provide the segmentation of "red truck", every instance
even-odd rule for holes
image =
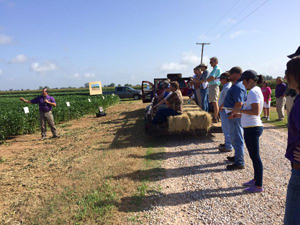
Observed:
[[[181,91],[183,96],[188,96],[191,92],[191,91],[188,85],[190,78],[183,78],[181,73],[174,73],[172,74],[167,74],[167,78],[155,78],[153,83],[149,81],[142,81],[142,97],[143,103],[150,102],[152,101],[152,99],[155,95],[159,95],[163,92],[162,85],[165,80],[169,79],[172,81],[176,81],[179,83],[179,87]]]

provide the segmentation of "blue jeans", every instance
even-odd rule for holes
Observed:
[[[254,172],[255,185],[258,186],[262,186],[263,174],[263,165],[260,157],[259,150],[259,139],[263,131],[263,127],[262,126],[258,126],[256,127],[244,128],[244,137],[246,145],[247,148],[251,159],[253,164]]]
[[[300,170],[298,170],[292,169],[292,173],[288,186],[286,200],[286,204],[284,221],[284,225],[299,225],[300,223],[300,174]]]
[[[209,107],[208,98],[208,88],[204,89],[200,89],[201,97],[202,105],[202,109],[207,112],[208,112]]]
[[[193,92],[196,104],[199,105],[198,102],[196,91],[195,89],[192,89],[192,93]]]
[[[233,149],[230,139],[229,128],[228,124],[228,120],[227,115],[224,109],[221,112],[220,110],[220,114],[221,120],[222,130],[224,134],[225,140],[225,148],[229,150],[232,150]]]
[[[241,118],[236,118],[232,119],[228,119],[229,132],[230,138],[231,143],[235,151],[235,164],[238,165],[243,165],[244,167],[244,146],[243,129],[241,125]]]
[[[168,108],[161,108],[163,109],[159,109],[156,114],[154,119],[152,120],[152,124],[157,125],[159,123],[167,122],[167,117],[172,115],[173,116],[178,115],[180,114],[176,111],[172,109]]]

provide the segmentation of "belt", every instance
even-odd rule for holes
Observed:
[[[300,164],[298,164],[292,163],[292,168],[298,170],[300,170]]]

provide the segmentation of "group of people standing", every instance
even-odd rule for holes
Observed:
[[[213,122],[215,123],[219,122],[218,113],[219,115],[218,99],[220,90],[219,85],[220,87],[220,82],[219,78],[221,74],[221,69],[218,65],[218,58],[213,56],[210,60],[210,64],[213,69],[209,72],[207,64],[203,63],[193,69],[195,74],[191,79],[191,83],[196,103],[202,109],[207,112],[209,111],[209,103],[211,103],[213,107]]]
[[[244,141],[248,150],[254,169],[254,174],[253,178],[243,184],[246,192],[252,193],[263,192],[263,166],[259,151],[259,139],[263,132],[263,126],[262,119],[270,120],[271,91],[267,81],[263,81],[263,77],[259,75],[253,70],[247,70],[243,72],[241,68],[237,66],[232,68],[227,72],[221,74],[221,69],[217,66],[218,62],[217,57],[210,58],[210,63],[213,68],[212,72],[202,78],[201,73],[196,67],[194,71],[196,75],[200,76],[200,79],[194,76],[193,80],[194,84],[208,82],[208,98],[214,107],[213,122],[217,122],[219,113],[221,120],[222,128],[226,142],[218,147],[221,152],[230,152],[234,150],[235,155],[226,158],[234,163],[227,165],[227,170],[236,170],[245,168],[244,155]],[[284,109],[286,106],[288,121],[288,135],[287,148],[285,156],[291,163],[292,171],[290,180],[288,186],[285,211],[284,224],[300,224],[300,123],[300,46],[294,54],[287,56],[291,59],[287,64],[287,68],[285,74],[285,78],[288,84],[283,83],[283,78],[277,76],[275,93],[276,101],[276,107],[279,122],[284,119]],[[199,103],[199,94],[197,94],[197,87],[194,91],[196,103],[204,109],[203,102]],[[221,82],[223,87],[219,96],[219,86]],[[264,117],[260,116],[263,111]],[[205,64],[201,64],[200,66],[206,66]],[[260,83],[262,87],[257,87]]]

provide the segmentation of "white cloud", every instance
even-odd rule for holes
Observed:
[[[219,32],[218,34],[217,34],[210,36],[205,35],[201,34],[199,37],[199,41],[200,40],[204,42],[208,42],[215,41],[219,39],[221,35]]]
[[[95,77],[95,74],[91,73],[85,73],[84,76],[86,78],[91,78]]]
[[[201,58],[196,55],[190,52],[186,52],[188,53],[183,53],[183,57],[181,61],[181,63],[186,64],[192,65],[197,64],[199,64],[200,60],[200,59]]]
[[[235,32],[228,36],[232,39],[233,39],[246,34],[248,32],[241,30],[239,31],[237,31]]]
[[[58,70],[58,66],[55,64],[50,62],[40,63],[39,63],[35,62],[37,63],[32,63],[31,68],[34,72],[42,73],[51,71]]]
[[[223,24],[227,25],[233,23],[231,24],[236,23],[236,20],[229,18],[227,19],[222,21],[222,25]]]
[[[78,73],[76,73],[71,76],[69,78],[77,80],[81,79],[81,75]]]
[[[28,57],[22,54],[20,54],[10,60],[8,61],[11,63],[24,63],[28,61]]]
[[[286,65],[286,61],[285,57],[281,57],[283,58],[271,59],[263,63],[257,63],[249,62],[245,64],[247,65],[242,65],[242,68],[247,68],[255,70],[258,74],[269,75],[270,75],[273,77],[281,76],[282,78],[284,75],[284,73]]]
[[[181,70],[186,69],[187,66],[184,64],[176,63],[172,62],[170,63],[165,63],[161,66],[160,70],[164,72],[169,71],[171,71],[176,72]]]
[[[1,44],[5,45],[3,44],[8,44],[12,42],[12,38],[6,35],[4,35],[0,34],[0,46]]]
[[[3,73],[1,69],[0,70],[0,75],[4,74]]]
[[[200,60],[201,60],[200,56],[196,55],[191,52],[184,52],[183,54],[182,52],[182,57],[178,63],[174,62],[168,63],[163,63],[163,64],[160,68],[161,71],[164,72],[169,72],[167,71],[174,72],[179,72],[188,68],[191,66],[193,66],[193,67],[200,64]],[[203,57],[203,62],[208,62],[209,60],[210,59],[206,56]]]

